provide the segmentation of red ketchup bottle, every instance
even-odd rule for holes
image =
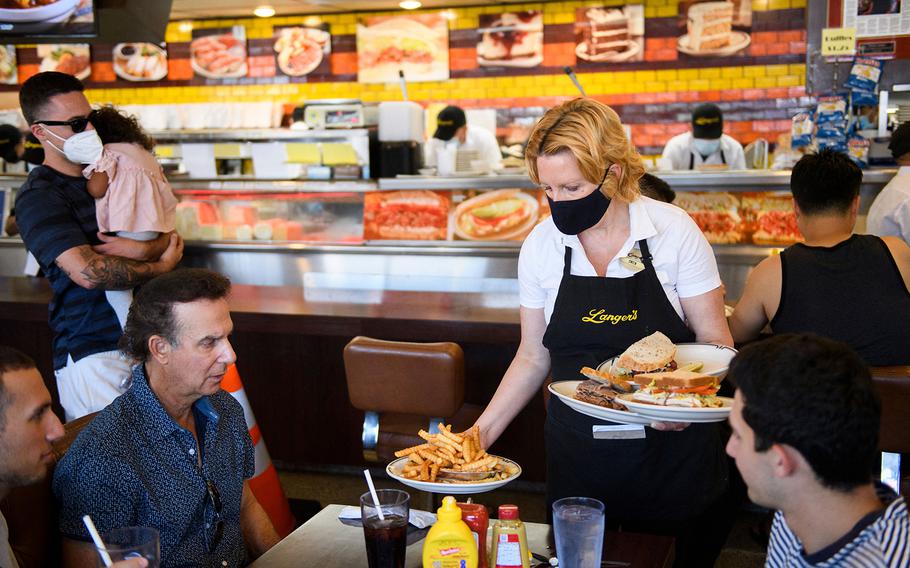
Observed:
[[[487,509],[484,505],[473,503],[456,503],[462,509],[462,519],[469,527],[475,539],[478,549],[478,568],[488,568],[488,564],[486,550],[486,540],[489,521],[489,517]]]

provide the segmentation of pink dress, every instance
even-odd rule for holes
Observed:
[[[137,144],[127,143],[105,144],[101,157],[97,162],[86,167],[83,171],[84,177],[89,178],[93,172],[105,172],[109,179],[108,190],[102,198],[96,200],[96,213],[99,231],[108,233],[122,231],[134,232],[151,231],[164,233],[174,231],[177,200],[154,155]]]

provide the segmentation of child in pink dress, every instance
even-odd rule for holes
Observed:
[[[83,171],[89,193],[96,199],[96,214],[99,231],[137,240],[153,240],[163,233],[174,232],[177,200],[153,153],[154,142],[143,130],[135,117],[125,115],[110,105],[92,111],[91,122],[105,146],[96,163],[87,166]],[[132,299],[132,291],[106,291],[107,298],[123,327]]]

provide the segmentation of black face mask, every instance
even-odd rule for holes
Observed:
[[[612,201],[604,195],[601,190],[603,179],[595,190],[586,197],[579,199],[554,202],[548,195],[547,198],[554,223],[559,231],[568,235],[576,235],[594,226],[602,219]],[[605,172],[604,181],[607,174]]]

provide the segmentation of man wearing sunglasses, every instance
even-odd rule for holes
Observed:
[[[182,257],[183,241],[175,234],[166,234],[154,241],[143,242],[103,235],[98,232],[94,200],[86,190],[86,181],[82,174],[84,165],[95,161],[101,153],[102,144],[89,120],[92,109],[83,93],[83,84],[73,76],[57,72],[41,72],[24,82],[19,94],[20,106],[32,132],[44,148],[44,164],[32,170],[17,195],[16,210],[18,225],[27,249],[35,256],[53,288],[54,296],[49,308],[49,322],[54,334],[54,367],[60,399],[67,421],[100,410],[123,392],[130,376],[129,362],[117,352],[117,343],[122,331],[115,313],[106,300],[105,291],[131,289],[159,274],[172,270]]]
[[[229,339],[233,328],[227,298],[231,286],[228,278],[208,270],[189,268],[176,270],[151,280],[137,292],[120,345],[124,352],[141,363],[134,367],[132,386],[104,410],[82,431],[56,469],[53,489],[60,505],[59,528],[63,537],[64,567],[75,568],[96,566],[97,559],[81,517],[89,511],[99,531],[128,526],[149,526],[160,531],[161,567],[193,566],[218,567],[244,566],[249,558],[259,556],[278,541],[278,534],[247,483],[255,473],[254,452],[241,405],[220,386],[225,373],[236,357]]]

